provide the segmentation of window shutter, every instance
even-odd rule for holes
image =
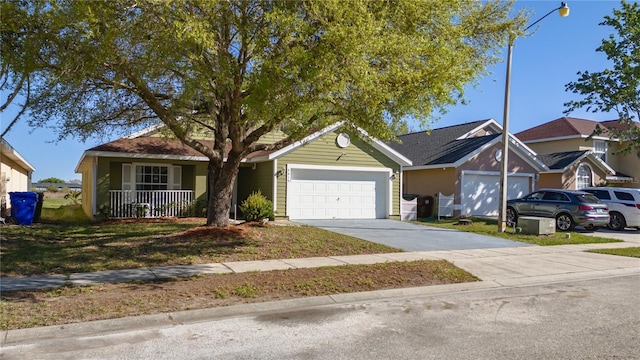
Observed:
[[[133,190],[133,170],[132,172],[133,167],[132,164],[122,164],[122,190]]]
[[[182,173],[181,172],[181,166],[174,166],[176,165],[172,166],[172,174],[171,189],[174,190],[180,190],[181,188]]]

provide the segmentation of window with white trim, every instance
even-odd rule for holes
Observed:
[[[588,187],[592,186],[592,173],[591,169],[588,165],[584,164],[579,164],[576,175],[576,188],[577,190]]]
[[[596,156],[600,158],[605,162],[607,161],[607,143],[606,141],[598,140],[594,140],[594,149],[593,151]]]
[[[181,187],[182,168],[180,166],[172,165],[144,164],[123,164],[122,181],[122,190],[179,190]]]
[[[168,166],[144,165],[136,167],[136,177],[135,182],[136,186],[136,190],[167,190],[169,177],[168,172]]]

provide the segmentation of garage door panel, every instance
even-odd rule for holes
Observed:
[[[386,209],[387,205],[385,181],[389,181],[383,172],[359,172],[309,169],[293,169],[291,179],[288,184],[287,191],[287,215],[292,219],[369,218],[386,217]],[[334,178],[337,180],[325,180]],[[314,176],[319,179],[314,180]]]
[[[498,215],[499,208],[500,190],[499,185],[500,179],[499,175],[483,174],[465,174],[462,186],[462,214],[468,215],[494,216]],[[526,176],[510,176],[507,182],[507,199],[519,197],[528,193],[530,185],[530,178]]]

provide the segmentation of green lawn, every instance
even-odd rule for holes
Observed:
[[[246,225],[241,227],[216,228],[203,226],[205,219],[173,220],[169,219],[110,221],[99,223],[48,223],[29,226],[4,226],[0,235],[0,248],[1,276],[50,274],[60,274],[145,267],[198,264],[221,262],[366,254],[396,252],[400,250],[311,227],[273,225],[264,227]]]
[[[607,249],[587,250],[587,252],[614,255],[640,258],[640,247],[628,247],[630,248],[612,249]]]
[[[498,231],[497,221],[488,219],[474,218],[470,218],[472,225],[457,225],[459,219],[446,219],[423,222],[415,222],[422,225],[453,229],[496,237],[543,246],[571,244],[600,243],[617,242],[621,242],[621,240],[590,236],[575,232],[557,232],[552,235],[525,235],[515,233],[514,228],[507,228],[506,232],[502,233]]]
[[[45,195],[43,202],[43,209],[56,209],[60,208],[64,206],[71,205],[74,203],[71,199],[64,199],[63,197],[57,198],[48,197]]]

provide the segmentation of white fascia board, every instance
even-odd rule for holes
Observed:
[[[537,154],[531,149],[510,133],[508,139],[509,139],[510,145],[509,149],[521,155],[520,157],[525,160],[528,164],[535,168],[539,171],[546,171],[550,169],[541,161],[537,158]]]
[[[545,138],[530,140],[524,141],[524,143],[529,144],[536,143],[553,141],[557,141],[573,139],[586,139],[590,136],[588,135],[568,135],[570,136],[565,136]],[[595,136],[591,138],[594,140],[614,141],[618,141],[619,140],[613,138],[600,136]]]
[[[594,155],[592,151],[589,151],[589,155],[593,155],[593,158],[595,158],[595,163],[604,170],[608,172],[613,175],[616,173],[614,169],[600,158],[599,156]]]
[[[465,139],[482,129],[488,126],[497,131],[502,131],[502,127],[493,119],[492,118],[485,121],[485,122],[461,136],[455,139],[458,140]]]
[[[633,177],[623,176],[606,176],[607,181],[608,180],[625,181],[631,181],[635,179]]]
[[[428,165],[424,165],[403,167],[403,171],[412,171],[425,170],[440,169],[451,168],[455,168],[454,164],[452,163],[448,163],[446,164]]]
[[[472,152],[468,154],[464,157],[453,163],[453,166],[457,168],[467,162],[472,158],[477,155],[478,155],[499,142],[500,142],[501,138],[500,136],[497,136],[489,142],[477,148]]]
[[[520,157],[524,159],[531,166],[539,170],[549,170],[547,166],[538,159],[536,153],[511,133],[508,133],[509,143],[515,145],[515,149],[512,147],[509,148],[513,151],[517,149],[516,153],[519,153]],[[502,126],[493,119],[489,119],[483,124],[457,139],[458,140],[463,139],[485,127],[489,126],[502,133]],[[453,164],[457,167],[461,165],[472,157],[487,149],[483,146],[466,157]],[[501,136],[484,145],[492,144],[489,146],[493,146],[496,142],[501,141],[502,137]]]
[[[615,172],[608,164],[603,161],[598,157],[594,155],[592,151],[586,151],[583,155],[568,165],[561,169],[557,169],[545,171],[541,171],[541,173],[563,173],[575,164],[592,155],[593,155],[592,159],[593,159],[595,164],[603,170],[611,174],[615,174]]]
[[[165,127],[165,123],[159,123],[154,125],[153,125],[130,134],[123,137],[123,138],[128,139],[132,139],[147,135],[153,132]]]
[[[75,173],[79,173],[79,169],[80,165],[84,160],[87,155],[87,151],[84,151],[76,166],[74,170]]]
[[[493,171],[473,170],[465,170],[461,171],[462,174],[471,175],[484,175],[499,176],[501,172],[497,171]],[[508,176],[523,177],[533,177],[536,175],[533,173],[524,173],[510,172],[509,171]]]
[[[412,166],[412,161],[379,140],[371,136],[362,128],[358,127],[358,129],[363,136],[364,136],[369,140],[371,145],[377,150],[381,152],[388,157],[393,160],[398,164],[402,166]]]
[[[369,167],[347,166],[318,165],[304,164],[287,164],[287,169],[304,169],[321,170],[344,171],[355,171],[374,172],[378,172],[389,173],[390,176],[393,169],[385,167]]]
[[[508,132],[508,138],[511,144],[516,145],[516,148],[520,150],[522,155],[524,155],[524,158],[529,164],[542,170],[549,170],[548,167],[537,158],[537,153],[534,151],[523,142],[514,135]],[[502,132],[502,126],[494,121],[495,125],[499,128],[500,132]],[[533,162],[528,160],[533,160]]]
[[[325,128],[310,135],[283,148],[268,155],[251,159],[250,162],[257,162],[269,160],[273,160],[289,153],[301,146],[305,144],[315,140],[325,134],[335,129],[344,123],[342,122],[337,122],[332,125]]]
[[[19,164],[29,172],[33,172],[36,170],[34,166],[29,163],[19,152],[4,139],[3,138],[1,143],[2,149],[2,156],[5,156]]]
[[[549,174],[560,173],[564,173],[564,169],[552,169],[554,170],[540,171],[541,174]]]
[[[306,144],[313,141],[343,125],[343,120],[325,128],[287,146],[266,156],[256,157],[249,160],[249,162],[257,162],[273,160],[285,155]],[[409,166],[413,163],[407,158],[380,141],[368,135],[369,134],[358,126],[357,128],[370,142],[373,147],[400,165]]]
[[[191,161],[209,161],[208,157],[202,156],[169,155],[150,154],[128,153],[117,152],[99,151],[85,151],[82,156],[81,161],[87,156],[104,157],[126,158],[135,159],[147,159],[168,160]]]

